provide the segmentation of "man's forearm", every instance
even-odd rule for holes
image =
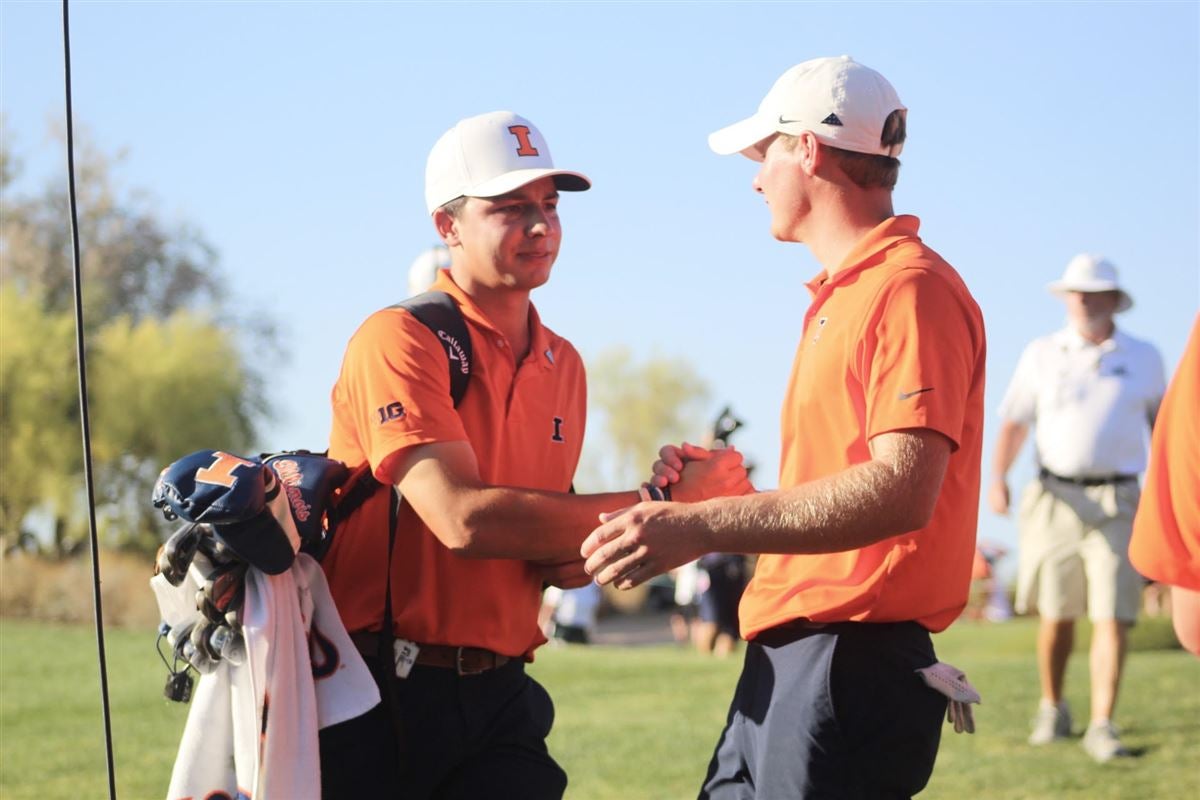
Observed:
[[[737,498],[719,498],[697,505],[695,511],[697,529],[713,551],[726,552],[805,554],[838,552],[859,548],[887,538],[921,528],[927,525],[932,504],[917,496],[926,493],[887,464],[874,461],[852,467],[838,474],[793,488]]]
[[[578,559],[581,542],[596,525],[600,513],[629,506],[638,502],[637,492],[578,495],[502,486],[490,486],[476,489],[449,509],[435,512],[427,522],[441,541],[458,555],[468,558],[503,558],[547,561]]]
[[[1005,419],[997,436],[992,463],[992,480],[1003,480],[1014,462],[1024,443],[1029,431],[1029,426],[1024,424]]]
[[[473,452],[464,442],[427,444],[410,450],[396,472],[400,475],[398,488],[434,535],[453,552],[468,558],[504,558],[545,561],[578,559],[582,542],[599,521],[600,513],[616,511],[639,503],[637,491],[584,495],[487,484],[481,480]],[[678,484],[680,500],[698,500],[705,497],[744,493],[749,487],[740,454],[730,450],[699,464]]]
[[[914,429],[883,433],[870,440],[871,460],[790,489],[746,495],[724,496],[691,505],[642,503],[625,513],[607,519],[589,535],[582,548],[587,570],[601,583],[612,583],[625,589],[708,552],[806,554],[848,551],[926,526],[933,515],[953,446],[952,440],[931,429]],[[681,482],[695,465],[689,462],[682,471]]]

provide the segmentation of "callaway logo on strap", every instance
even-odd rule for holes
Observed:
[[[431,330],[445,348],[448,360],[451,389],[450,393],[455,407],[459,406],[469,383],[473,352],[470,334],[460,309],[454,299],[447,292],[431,290],[398,303],[391,307],[405,309]]]

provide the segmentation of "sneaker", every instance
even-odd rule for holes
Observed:
[[[1130,751],[1123,746],[1118,736],[1118,731],[1111,721],[1105,720],[1090,723],[1082,740],[1082,745],[1085,750],[1095,761],[1103,763],[1118,757],[1125,757],[1130,755]]]
[[[1028,743],[1035,746],[1047,744],[1057,739],[1066,738],[1071,735],[1072,720],[1069,710],[1065,702],[1061,702],[1057,705],[1053,705],[1043,702],[1039,707]]]

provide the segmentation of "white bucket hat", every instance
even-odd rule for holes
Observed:
[[[831,146],[856,152],[894,157],[900,154],[903,144],[884,146],[881,142],[886,120],[893,111],[907,111],[892,85],[879,73],[845,55],[808,60],[790,68],[777,81],[761,102],[757,112],[750,117],[711,134],[708,139],[711,149],[722,155],[741,153],[758,162],[763,158],[754,146],[777,132],[796,135],[809,130],[820,141]]]
[[[436,142],[429,154],[426,167],[425,200],[430,214],[444,204],[459,197],[492,197],[504,194],[546,176],[554,176],[557,189],[565,191],[583,191],[591,187],[591,181],[581,173],[556,169],[543,136],[531,122],[510,111],[496,111],[461,120]]]
[[[1068,263],[1061,279],[1049,283],[1046,288],[1052,293],[1059,296],[1071,291],[1088,293],[1095,292],[1116,291],[1120,295],[1116,312],[1127,311],[1133,304],[1132,297],[1119,284],[1116,266],[1101,256],[1084,253],[1076,256]]]

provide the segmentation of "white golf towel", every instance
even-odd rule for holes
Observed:
[[[243,625],[247,657],[241,666],[222,661],[214,672],[200,676],[167,793],[168,800],[224,796],[244,800],[320,800],[320,775],[318,729],[359,716],[378,703],[380,698],[375,682],[341,622],[320,566],[304,553],[287,572],[271,577],[252,567],[247,573]],[[162,608],[162,586],[155,587]]]

